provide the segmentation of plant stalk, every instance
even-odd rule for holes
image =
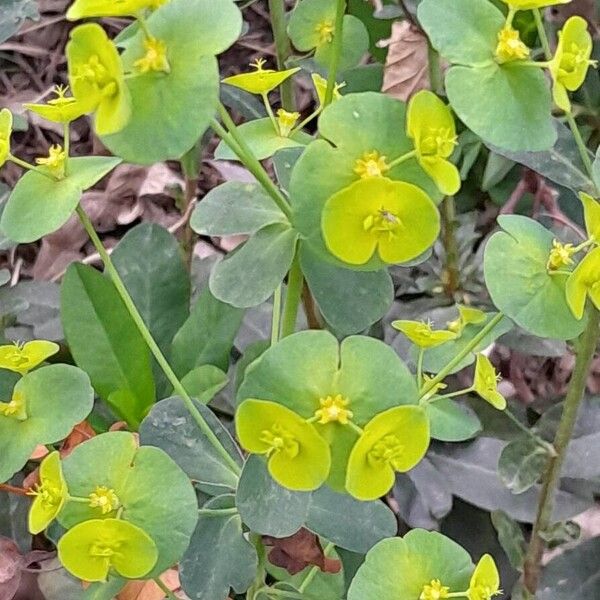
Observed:
[[[445,262],[443,286],[447,296],[453,299],[460,285],[459,258],[458,246],[456,238],[456,215],[454,197],[448,196],[442,201],[442,207],[441,216],[443,232],[442,239],[445,252]]]
[[[294,333],[296,326],[297,316],[301,298],[303,286],[303,276],[300,265],[298,254],[296,253],[288,275],[288,279],[284,311],[282,319],[281,338],[283,338]]]
[[[561,470],[572,435],[581,403],[585,392],[587,375],[598,344],[599,335],[600,313],[591,306],[588,311],[588,323],[586,329],[577,340],[575,365],[564,404],[562,416],[553,443],[556,455],[549,458],[546,472],[544,478],[538,506],[538,510],[524,564],[523,582],[526,588],[532,595],[536,593],[540,579],[542,555],[546,544],[540,535],[551,526],[556,492],[560,482]]]
[[[240,467],[223,446],[202,415],[185,389],[152,336],[133,301],[110,256],[94,228],[92,223],[84,209],[79,205],[76,210],[81,222],[102,260],[106,270],[135,324],[151,352],[168,379],[177,395],[181,397],[184,404],[201,431],[230,468],[238,475],[242,472]]]
[[[269,0],[269,9],[277,59],[277,65],[279,70],[284,70],[286,67],[286,61],[291,56],[292,52],[291,44],[286,29],[286,24],[284,0]],[[295,103],[293,83],[292,78],[289,78],[280,85],[281,104],[284,109],[291,112],[295,111]]]
[[[577,124],[576,120],[571,112],[566,112],[566,118],[574,137],[581,157],[588,175],[592,181],[594,180],[593,167],[589,152]]]
[[[552,53],[550,47],[549,42],[546,31],[544,26],[543,19],[541,14],[540,9],[533,9],[533,14],[541,44],[544,52],[544,55],[547,61],[552,60]]]
[[[331,60],[329,65],[327,81],[327,86],[323,104],[325,106],[329,105],[332,101],[341,57],[343,37],[343,21],[346,9],[346,0],[337,0],[333,39],[332,44],[332,49]]]

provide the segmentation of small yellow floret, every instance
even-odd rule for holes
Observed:
[[[577,252],[572,243],[564,244],[555,239],[548,259],[547,266],[547,270],[556,270],[573,264],[572,256]]]
[[[121,506],[120,501],[114,490],[104,486],[98,486],[89,496],[89,506],[92,508],[100,508],[103,515],[118,509]]]
[[[295,458],[298,454],[300,450],[300,445],[296,437],[285,428],[278,424],[274,424],[270,429],[266,429],[261,432],[260,440],[271,447],[269,454],[283,451],[289,458]]]
[[[446,586],[443,586],[440,580],[436,579],[425,585],[424,584],[423,590],[418,600],[439,600],[443,599],[448,598],[450,589]]]
[[[151,71],[170,73],[170,66],[167,57],[167,47],[164,41],[154,38],[144,40],[144,47],[146,54],[141,58],[134,62],[134,67],[141,73],[147,73]]]
[[[300,117],[300,113],[296,112],[289,112],[281,108],[277,112],[277,122],[280,136],[284,137],[288,137],[292,131],[298,121]]]
[[[342,395],[338,394],[335,396],[328,396],[319,400],[321,408],[315,412],[315,417],[319,417],[318,424],[326,424],[332,422],[338,422],[343,425],[346,425],[353,416],[352,412],[345,407],[349,405],[349,400],[344,398]]]
[[[360,158],[355,161],[354,172],[362,178],[375,177],[381,176],[390,169],[385,156],[380,155],[378,151],[373,151],[371,152],[367,152]]]
[[[47,157],[36,158],[36,164],[45,166],[55,175],[60,177],[64,176],[65,169],[66,153],[60,145],[52,145],[49,150],[49,153]]]
[[[315,30],[319,37],[319,45],[329,43],[333,40],[334,34],[334,24],[332,20],[327,20],[320,23],[316,26]]]
[[[22,392],[15,391],[10,402],[0,402],[0,416],[10,417],[20,421],[23,421],[27,419],[25,396]]]
[[[517,30],[508,25],[498,32],[498,42],[495,53],[497,61],[500,63],[510,62],[510,61],[527,59],[530,54],[530,49],[523,43]]]

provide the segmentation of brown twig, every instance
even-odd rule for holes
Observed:
[[[4,483],[0,483],[0,492],[4,491],[4,492],[26,497],[28,496],[27,490],[23,488]]]

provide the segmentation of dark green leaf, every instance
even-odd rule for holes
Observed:
[[[498,465],[498,472],[505,485],[515,494],[519,494],[531,488],[541,477],[548,463],[548,451],[529,436],[524,435],[509,443],[502,449]]]
[[[518,570],[522,569],[523,561],[525,556],[526,544],[522,530],[519,524],[502,511],[493,511],[491,514],[491,520],[498,534],[498,539],[510,562],[513,567]]]
[[[2,43],[18,31],[21,26],[26,19],[39,20],[39,14],[36,0],[0,0],[0,12],[2,15],[2,19],[0,22],[0,43]]]

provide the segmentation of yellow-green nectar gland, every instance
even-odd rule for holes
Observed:
[[[530,54],[530,49],[521,41],[519,31],[508,25],[506,25],[498,34],[498,42],[495,53],[496,59],[499,64],[517,60],[523,60],[528,58]]]
[[[170,73],[170,66],[167,57],[167,46],[164,41],[154,38],[148,38],[143,42],[146,53],[143,57],[134,62],[134,66],[138,72],[144,74],[152,71]]]
[[[492,600],[495,596],[502,595],[502,590],[496,590],[487,586],[483,585],[479,585],[469,589],[468,594],[468,600]]]
[[[118,86],[116,81],[102,63],[97,55],[92,55],[86,63],[77,67],[75,71],[74,76],[81,79],[87,83],[96,86],[101,96],[105,98],[113,96],[118,92]]]
[[[277,112],[277,122],[279,133],[281,137],[289,137],[293,129],[298,121],[300,117],[300,113],[296,112],[289,112],[281,108]]]
[[[353,171],[362,178],[379,177],[390,169],[385,156],[380,155],[378,151],[373,151],[371,152],[367,152],[360,158],[355,161],[355,165]]]
[[[419,150],[422,156],[440,157],[445,158],[451,155],[454,151],[454,149],[458,142],[457,137],[450,128],[435,128],[429,127],[422,136],[420,141]]]
[[[45,481],[43,484],[36,484],[34,489],[28,490],[27,495],[36,496],[40,501],[42,508],[47,510],[55,508],[59,506],[63,499],[63,494],[61,488]]]
[[[315,411],[315,415],[318,419],[318,424],[326,424],[332,422],[337,422],[345,426],[353,416],[353,412],[346,408],[349,404],[349,400],[345,398],[342,395],[338,394],[334,396],[328,396],[319,400],[321,408]]]
[[[390,466],[395,470],[400,470],[403,465],[399,462],[404,454],[405,446],[402,444],[397,436],[393,434],[389,434],[384,437],[374,445],[372,449],[368,453],[367,458],[370,464],[374,466],[379,467],[386,464]]]
[[[571,243],[564,244],[555,239],[553,241],[553,246],[550,252],[547,264],[547,270],[552,271],[557,270],[570,265],[574,263],[572,257],[578,250]]]
[[[24,354],[23,350],[24,344],[20,342],[14,342],[13,346],[8,350],[7,350],[3,360],[8,365],[10,365],[16,369],[26,366],[30,361],[29,357]]]
[[[578,71],[583,65],[595,67],[597,66],[597,61],[588,59],[588,52],[585,47],[581,47],[575,42],[571,42],[568,48],[565,48],[562,55],[559,66],[558,78],[564,77],[572,74]]]
[[[24,393],[17,391],[13,393],[12,401],[6,402],[0,402],[0,416],[9,417],[21,421],[27,420],[28,416],[26,410],[26,403]]]
[[[104,486],[98,486],[89,496],[89,506],[92,508],[100,508],[103,515],[107,514],[118,509],[121,506],[120,501],[114,490]]]
[[[440,580],[436,579],[430,582],[430,583],[423,586],[423,590],[420,596],[419,595],[419,600],[441,600],[449,597],[449,587],[443,586]]]
[[[90,556],[98,558],[104,558],[110,563],[113,556],[119,553],[122,543],[121,541],[107,538],[96,541],[90,546],[89,551]]]
[[[279,424],[274,424],[270,429],[266,429],[261,432],[260,440],[264,443],[270,446],[269,455],[278,452],[284,452],[289,458],[294,458],[298,455],[300,448],[299,443],[293,434],[292,434]]]
[[[66,95],[69,90],[68,86],[58,85],[54,87],[53,92],[56,96],[56,97],[47,101],[48,105],[63,107],[75,103],[76,99],[73,97],[66,97]]]
[[[64,177],[65,171],[66,153],[60,145],[52,145],[49,150],[49,153],[47,157],[36,158],[36,164],[46,167],[53,175],[60,178]]]
[[[315,30],[319,37],[319,45],[320,45],[332,42],[334,35],[334,24],[332,20],[326,20],[321,22],[316,26]]]
[[[383,207],[375,213],[367,216],[363,222],[363,227],[365,231],[370,232],[378,236],[386,236],[390,239],[394,238],[402,227],[402,223],[398,217],[398,216]]]

